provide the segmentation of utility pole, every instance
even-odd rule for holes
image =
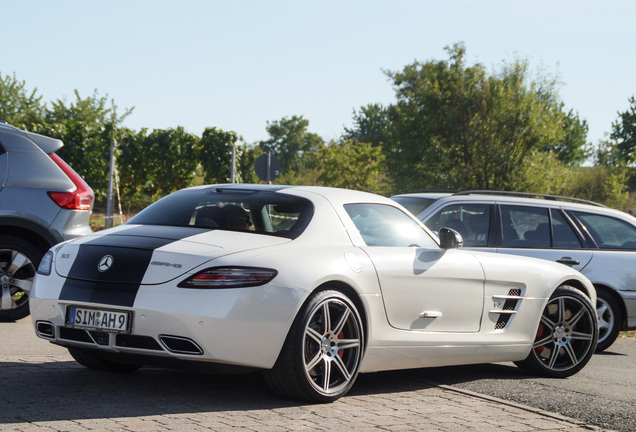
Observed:
[[[111,228],[113,225],[113,189],[115,166],[115,153],[116,141],[113,137],[111,140],[109,172],[109,176],[107,198],[107,205],[105,221],[105,228]]]
[[[236,162],[236,147],[233,143],[232,147],[231,164],[231,183],[233,184],[235,183],[236,171],[236,166],[235,168]]]

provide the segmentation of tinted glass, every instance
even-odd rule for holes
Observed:
[[[369,246],[408,247],[412,246],[417,247],[438,249],[439,247],[426,231],[410,217],[397,208],[391,206],[378,204],[349,204],[344,207],[358,229],[365,243]]]
[[[599,248],[604,249],[614,249],[636,250],[636,228],[630,224],[621,220],[609,216],[580,212],[572,212],[579,220],[593,238]]]
[[[451,228],[457,231],[462,235],[464,242],[464,246],[474,246],[479,247],[487,246],[488,242],[491,207],[489,204],[456,204],[444,207],[428,219],[424,224],[433,231],[438,232],[443,227]]]
[[[417,216],[433,202],[437,200],[432,198],[414,197],[392,197],[391,199],[395,201],[404,207],[410,212],[414,215]]]
[[[147,208],[127,222],[131,224],[177,226],[251,232],[295,238],[304,230],[313,214],[313,205],[309,200],[267,191],[256,191],[234,192],[230,190],[219,192],[215,189],[199,189],[195,190],[185,190],[174,193],[160,200]]]
[[[502,246],[506,247],[527,248],[550,248],[550,229],[548,212],[548,208],[540,208],[520,206],[501,206],[502,230]]]
[[[578,249],[582,247],[578,237],[574,231],[560,211],[552,209],[551,213],[552,219],[552,234],[553,238],[552,240],[554,248],[569,249]]]

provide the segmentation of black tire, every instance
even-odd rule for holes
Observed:
[[[623,318],[622,310],[619,304],[613,295],[607,289],[601,288],[597,288],[597,303],[596,308],[599,321],[599,335],[596,352],[600,352],[610,347],[615,341],[618,336],[622,326]]]
[[[278,359],[273,369],[265,372],[265,380],[274,392],[285,398],[315,403],[333,402],[347,393],[355,382],[363,356],[365,336],[362,321],[354,304],[342,293],[330,290],[316,293],[308,300],[294,321]]]
[[[132,373],[142,367],[142,365],[134,364],[122,363],[106,359],[99,355],[99,353],[94,350],[71,347],[67,348],[73,358],[81,365],[91,369],[110,372],[123,373]]]
[[[553,294],[544,309],[533,346],[527,358],[523,361],[515,362],[518,367],[527,372],[542,376],[556,378],[564,378],[575,374],[587,364],[594,352],[598,337],[598,323],[596,317],[596,311],[588,297],[575,288],[567,286],[560,286]]]
[[[0,235],[0,322],[7,322],[15,321],[30,315],[28,300],[34,277],[44,253],[31,243],[19,237],[10,235]]]

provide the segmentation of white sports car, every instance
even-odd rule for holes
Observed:
[[[387,198],[361,192],[328,188],[254,185],[214,185],[186,189],[171,194],[139,213],[124,225],[55,246],[43,258],[31,292],[31,313],[37,336],[66,347],[79,363],[93,369],[130,372],[144,365],[203,365],[262,369],[271,388],[284,397],[315,402],[330,402],[346,394],[360,372],[488,362],[513,361],[525,371],[551,377],[565,377],[576,373],[589,361],[597,342],[596,293],[589,280],[570,267],[542,260],[461,250],[461,235],[443,228],[440,241],[400,205]]]

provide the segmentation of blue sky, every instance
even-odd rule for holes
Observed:
[[[182,126],[199,136],[206,126],[235,131],[249,143],[267,138],[266,123],[299,114],[309,120],[309,129],[327,140],[339,138],[345,126],[350,126],[353,110],[370,103],[394,103],[394,92],[383,70],[396,71],[415,60],[446,59],[444,47],[462,41],[466,45],[469,64],[479,62],[491,70],[517,58],[528,59],[531,69],[558,75],[563,83],[560,94],[563,101],[589,123],[588,140],[595,144],[609,132],[618,112],[628,110],[628,98],[636,93],[636,2],[630,0],[576,1],[430,1],[424,0],[308,1],[144,1],[140,0],[80,1],[0,1],[3,41],[0,51],[0,74],[14,74],[31,89],[36,88],[45,101],[64,99],[72,102],[76,88],[84,98],[96,91],[115,100],[120,112],[134,106],[134,112],[124,123],[135,130]]]

